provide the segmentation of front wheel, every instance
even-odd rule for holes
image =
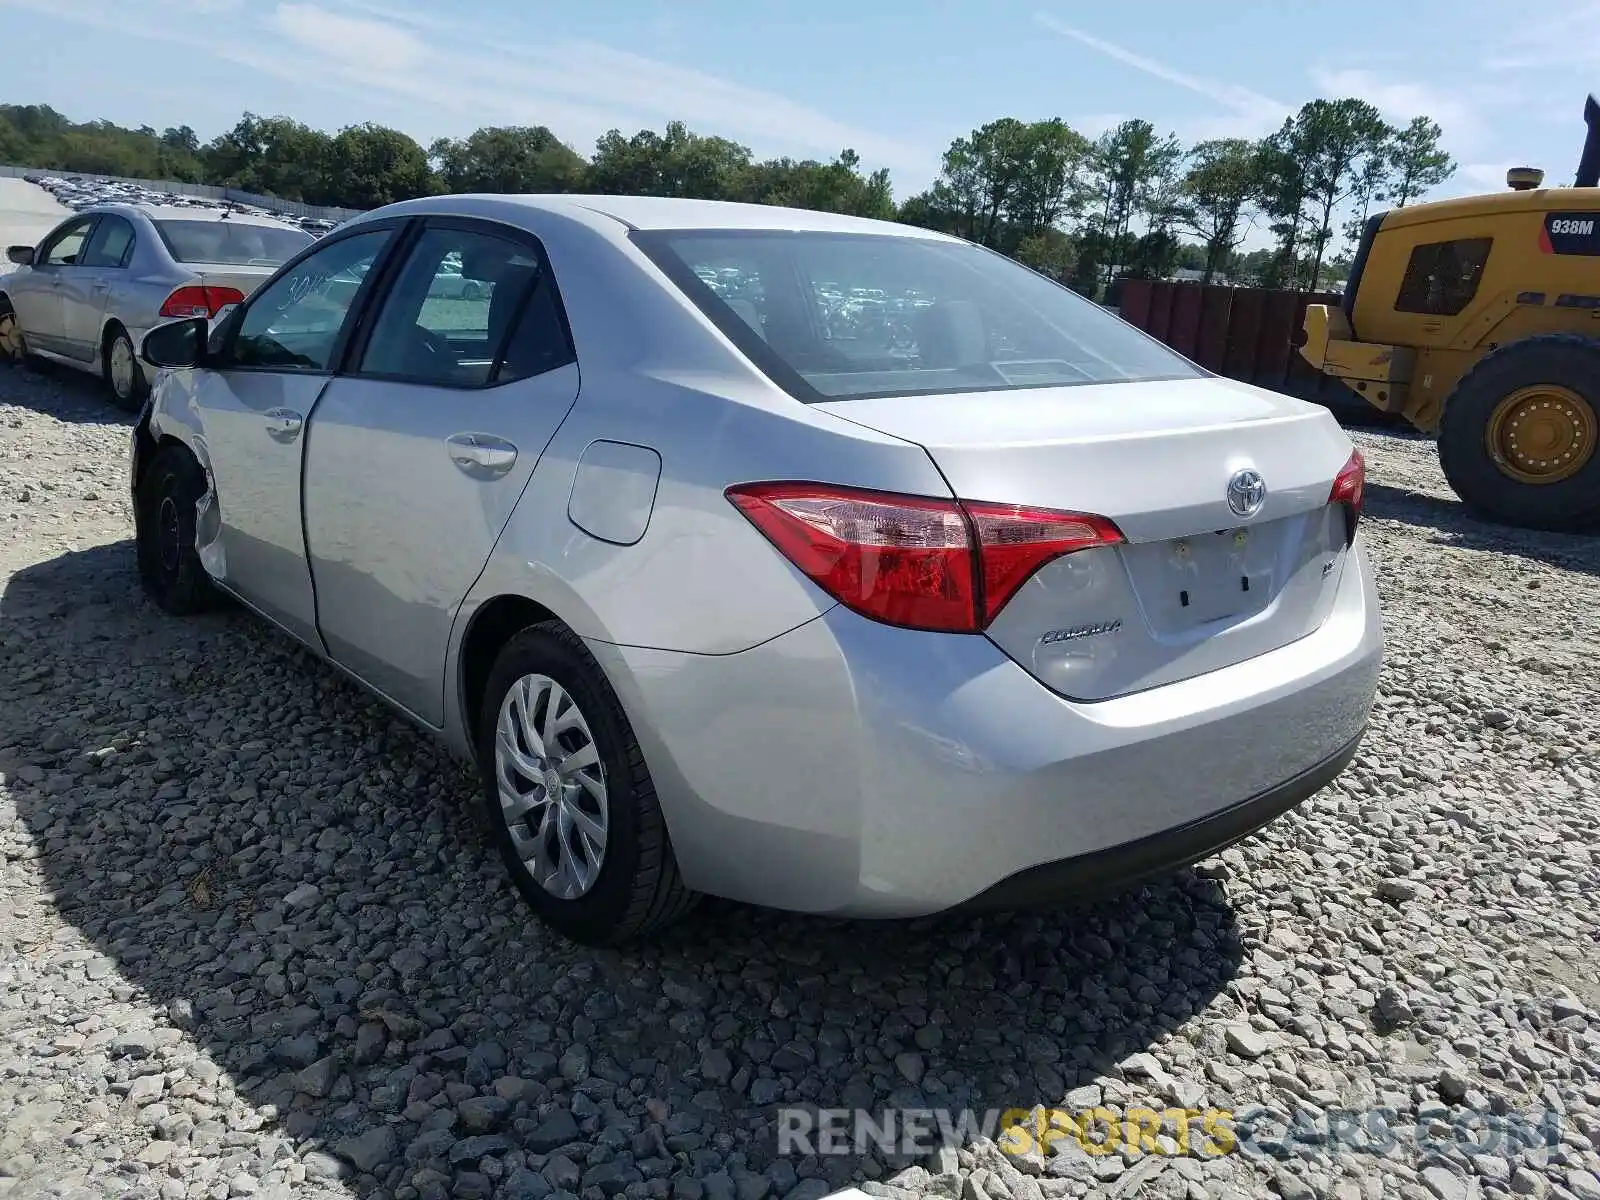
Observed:
[[[203,471],[186,447],[170,444],[160,449],[145,471],[136,494],[136,554],[142,586],[159,607],[172,615],[190,615],[216,606],[217,594],[199,559],[196,543],[197,505],[208,489]]]
[[[1465,503],[1494,520],[1524,528],[1569,532],[1600,526],[1600,343],[1577,334],[1552,334],[1526,338],[1492,351],[1464,377],[1446,403],[1439,431],[1440,462],[1448,482]]]
[[[553,620],[532,626],[513,637],[500,652],[489,679],[479,726],[477,753],[487,817],[514,883],[535,913],[556,932],[585,945],[612,945],[654,932],[687,913],[697,898],[681,883],[667,828],[641,751],[617,697],[581,639]]]

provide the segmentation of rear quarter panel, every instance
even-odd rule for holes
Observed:
[[[807,479],[933,495],[950,493],[923,449],[804,406],[777,389],[628,242],[625,228],[610,218],[540,214],[534,216],[561,292],[576,348],[581,380],[578,400],[543,455],[514,513],[456,621],[452,640],[454,657],[476,610],[499,595],[521,595],[551,610],[586,640],[710,655],[735,654],[782,634],[831,608],[834,602],[781,557],[722,494],[730,484],[763,479]],[[588,445],[601,439],[645,447],[661,457],[661,475],[642,537],[629,546],[601,540],[574,525],[568,515],[578,463]],[[518,220],[533,224],[522,208]]]

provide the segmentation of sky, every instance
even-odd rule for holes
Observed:
[[[395,126],[423,143],[493,124],[545,124],[583,154],[611,127],[630,133],[674,119],[745,143],[759,155],[829,158],[849,145],[869,168],[888,167],[901,199],[928,186],[951,139],[997,117],[1060,117],[1090,137],[1127,117],[1140,116],[1184,139],[1264,135],[1308,98],[1353,95],[1368,99],[1396,123],[1424,114],[1438,121],[1461,170],[1436,196],[1502,188],[1509,165],[1542,166],[1552,183],[1570,183],[1582,147],[1584,96],[1600,87],[1600,0],[1566,0],[1542,9],[1500,0],[1229,0],[1225,5],[1163,0],[1118,4],[1080,0],[686,0],[593,0],[571,5],[544,0],[201,0],[0,0],[0,27],[13,48],[0,75],[0,103],[47,103],[75,120],[104,118],[126,126],[189,124],[205,140],[230,127],[243,111],[288,116],[329,131],[365,120]]]

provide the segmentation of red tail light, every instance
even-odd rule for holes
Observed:
[[[1363,457],[1358,449],[1353,450],[1350,457],[1335,479],[1330,494],[1329,503],[1344,505],[1346,518],[1347,544],[1352,542],[1363,510],[1366,477]]]
[[[919,497],[807,483],[773,482],[729,487],[727,497],[802,572],[842,604],[873,619],[901,627],[950,632],[978,632],[985,629],[1023,583],[1046,562],[1077,550],[1124,540],[1114,523],[1102,517],[1016,506]]]
[[[235,288],[206,285],[190,285],[177,288],[166,300],[160,311],[161,317],[174,318],[212,317],[226,305],[242,302],[245,294]]]

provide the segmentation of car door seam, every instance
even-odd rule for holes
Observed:
[[[312,606],[311,623],[320,651],[332,661],[332,655],[321,627],[320,601],[309,537],[307,494],[307,467],[309,459],[309,447],[315,410],[334,379],[333,375],[327,375],[304,415],[299,443],[300,455],[298,475],[299,519],[302,541],[302,556],[311,590]]]

